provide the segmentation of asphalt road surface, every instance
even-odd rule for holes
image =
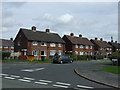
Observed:
[[[101,88],[109,88],[109,87],[92,82],[83,78],[79,76],[74,72],[74,68],[78,67],[79,66],[84,66],[84,64],[88,64],[92,62],[72,62],[74,63],[58,64],[3,64],[2,67],[2,73],[0,73],[0,78],[2,78],[2,88],[66,88],[83,89]]]

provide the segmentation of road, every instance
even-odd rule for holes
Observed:
[[[0,77],[2,77],[2,88],[66,88],[83,89],[101,88],[109,88],[109,87],[92,82],[83,78],[79,76],[74,72],[74,68],[78,67],[79,66],[83,67],[85,64],[89,64],[91,62],[72,62],[74,63],[58,64],[3,64],[2,67],[2,74],[1,72]]]

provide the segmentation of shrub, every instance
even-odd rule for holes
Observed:
[[[27,60],[31,61],[35,60],[35,57],[33,56],[28,56]]]
[[[3,60],[11,56],[9,55],[12,53],[8,52],[2,52],[2,58]]]
[[[20,54],[19,59],[26,60],[27,58],[27,56],[25,55],[21,55]]]
[[[98,55],[97,54],[96,59],[104,59],[104,56]]]

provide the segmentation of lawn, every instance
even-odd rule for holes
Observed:
[[[100,70],[102,71],[109,72],[115,74],[120,74],[120,66],[105,66]]]

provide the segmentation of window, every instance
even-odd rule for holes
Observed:
[[[41,51],[41,56],[46,56],[46,51]]]
[[[51,50],[50,52],[50,56],[54,56],[56,52],[55,50]]]
[[[8,46],[4,46],[4,48],[8,48]]]
[[[90,49],[92,49],[92,46],[90,46]]]
[[[47,46],[46,42],[41,42],[41,46]]]
[[[112,50],[112,48],[109,49]]]
[[[82,45],[80,45],[80,48],[84,48],[84,46]]]
[[[59,42],[58,47],[62,47],[62,43],[61,45]]]
[[[0,46],[1,49],[3,47],[1,46]]]
[[[18,41],[18,46],[20,46],[20,41]]]
[[[78,45],[75,45],[76,48],[78,48]]]
[[[58,52],[58,55],[62,55],[62,51],[60,49]]]
[[[32,51],[32,55],[37,56],[37,52],[38,51],[34,50]]]
[[[38,44],[37,41],[33,41],[32,44],[32,45],[36,46]]]
[[[88,49],[88,45],[86,45],[86,49]]]
[[[51,48],[52,47],[55,47],[55,43],[50,43]]]
[[[12,47],[11,45],[11,49],[14,49],[13,45]]]
[[[83,55],[85,53],[81,52],[80,51],[80,55]]]
[[[108,50],[109,50],[109,48],[105,48]]]
[[[90,56],[91,55],[94,53],[90,52]]]
[[[78,55],[78,51],[75,51],[76,55]]]

